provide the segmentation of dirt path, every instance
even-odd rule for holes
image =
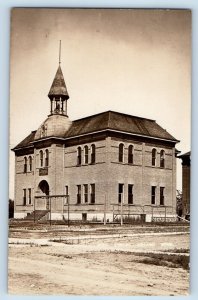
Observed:
[[[181,268],[173,268],[140,263],[137,256],[129,252],[132,251],[146,251],[144,250],[153,251],[170,250],[189,247],[189,236],[185,234],[177,236],[175,235],[165,236],[149,236],[108,239],[104,240],[86,241],[86,243],[75,245],[69,245],[60,243],[56,243],[49,246],[13,245],[9,245],[9,293],[14,294],[26,294],[33,295],[37,294],[70,295],[187,295],[189,286],[189,273],[185,270]]]

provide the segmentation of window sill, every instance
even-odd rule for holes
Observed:
[[[97,203],[76,203],[77,206],[82,205],[82,206],[91,205],[95,205]]]

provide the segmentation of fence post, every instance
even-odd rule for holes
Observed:
[[[34,199],[34,224],[36,221],[35,208],[35,196]]]
[[[153,222],[153,205],[152,208],[152,221],[150,222]]]
[[[123,193],[121,193],[121,227],[123,224]]]
[[[106,195],[105,193],[104,206],[104,225],[106,225]]]
[[[68,209],[68,228],[70,224],[69,216],[70,214],[69,207],[69,195],[67,195]]]
[[[50,209],[50,227],[51,225],[51,196],[46,196],[49,197],[49,201]]]

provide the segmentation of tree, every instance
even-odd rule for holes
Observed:
[[[13,218],[14,216],[14,201],[10,199],[9,200],[9,218]]]
[[[178,216],[181,217],[182,215],[182,192],[179,190],[177,190],[176,199],[176,211]]]

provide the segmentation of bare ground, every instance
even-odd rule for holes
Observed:
[[[156,254],[171,253],[175,255],[188,255],[189,243],[189,236],[188,232],[168,232],[161,230],[158,233],[150,231],[145,235],[144,229],[136,235],[137,231],[125,230],[117,228],[114,233],[125,232],[119,237],[112,234],[105,237],[96,231],[92,238],[89,230],[82,240],[77,229],[74,233],[66,231],[56,237],[56,231],[52,234],[46,230],[44,235],[41,233],[40,239],[38,230],[29,238],[27,229],[21,233],[22,238],[15,235],[14,230],[10,232],[9,259],[9,293],[13,294],[44,295],[42,294],[53,295],[187,295],[189,291],[189,271],[183,268],[182,266],[169,263],[164,264],[165,260],[161,259],[162,264],[155,264],[153,260],[148,261],[149,253]]]

